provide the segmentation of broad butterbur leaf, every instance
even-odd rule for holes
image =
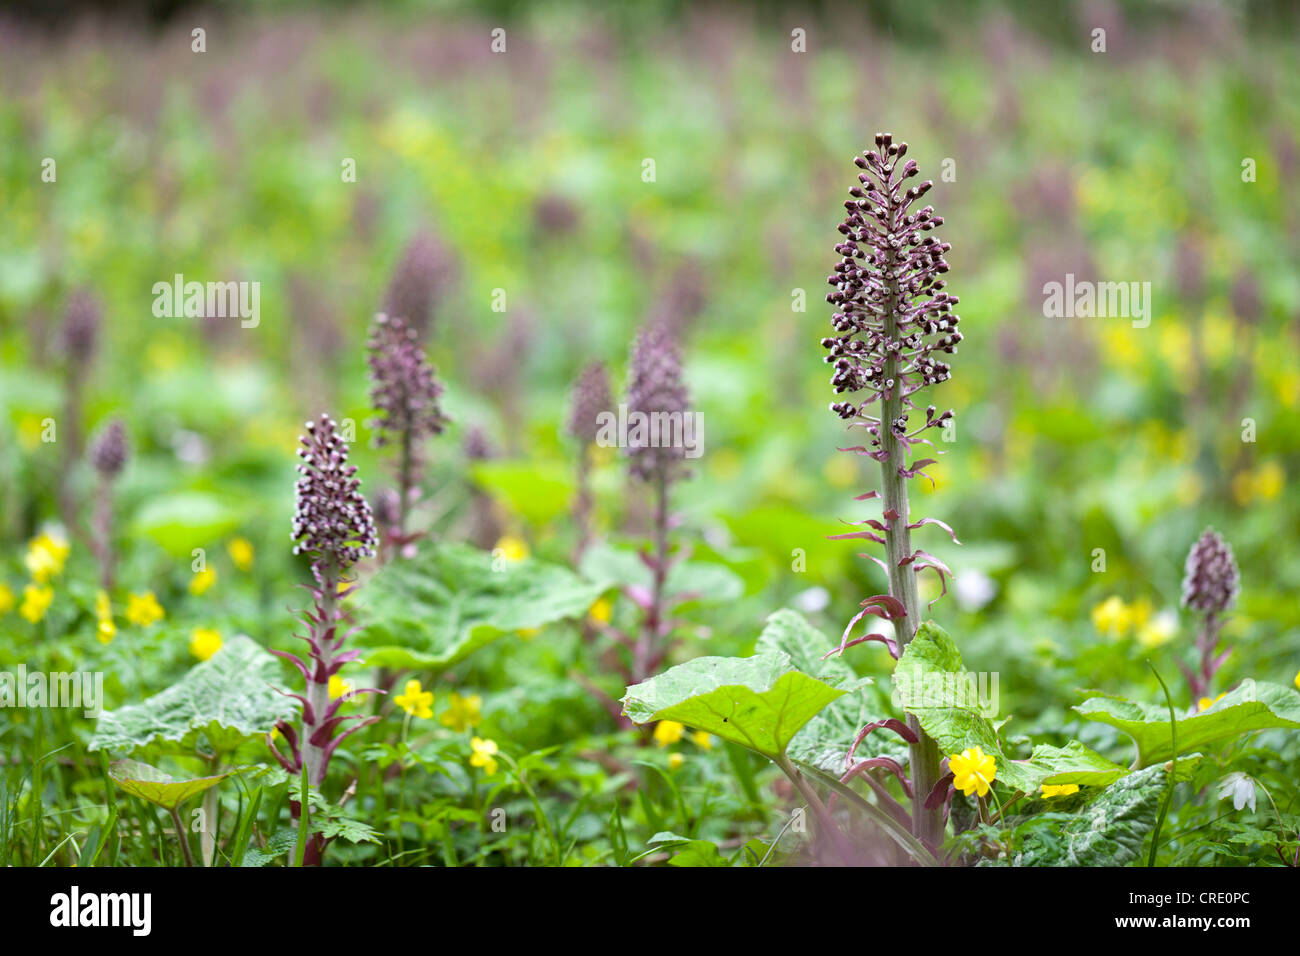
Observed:
[[[173,810],[191,797],[203,792],[219,783],[229,772],[206,777],[178,780],[155,767],[134,760],[119,760],[110,765],[109,775],[122,790],[167,810]]]
[[[1180,752],[1196,750],[1258,730],[1274,728],[1300,728],[1300,694],[1283,686],[1247,680],[1205,711],[1180,717],[1177,722],[1177,741]],[[1114,726],[1133,739],[1139,749],[1135,767],[1145,767],[1171,759],[1171,730],[1168,710],[1165,705],[1146,704],[1119,698],[1095,697],[1073,708],[1084,718]]]
[[[360,630],[353,640],[356,645],[369,648],[364,656],[366,665],[441,671],[459,662],[481,647],[505,635],[585,615],[604,587],[584,580],[566,569],[530,558],[496,567],[492,554],[463,544],[444,543],[424,550],[416,560],[396,562],[384,568],[358,592]]]
[[[862,684],[842,686],[804,674],[796,668],[789,654],[770,649],[749,658],[702,657],[671,668],[663,674],[629,688],[623,700],[624,712],[636,723],[671,719],[750,749],[773,760],[782,758],[795,735],[824,707]]]
[[[1140,858],[1148,834],[1154,827],[1159,804],[1168,784],[1164,767],[1152,767],[1122,777],[1108,787],[1059,828],[1054,828],[1049,840],[1035,833],[1029,837],[1016,863],[1026,866],[1125,866]]]
[[[248,739],[266,734],[281,720],[296,714],[296,703],[271,689],[279,679],[276,659],[247,636],[237,636],[227,641],[213,657],[196,665],[176,683],[143,702],[101,714],[89,748],[130,752],[157,741],[177,742],[182,750],[192,750],[200,733],[210,747],[218,752],[229,752]]]

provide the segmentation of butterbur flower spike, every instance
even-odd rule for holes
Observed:
[[[395,466],[398,485],[399,505],[395,522],[383,529],[400,548],[408,542],[407,525],[412,500],[417,493],[422,467],[421,443],[428,438],[442,433],[449,422],[440,409],[440,399],[443,389],[427,359],[416,333],[402,317],[379,314],[375,319],[368,344],[372,405],[380,414],[370,423],[376,430],[375,444],[379,447],[394,447],[398,450]]]
[[[309,554],[316,586],[311,588],[313,607],[302,616],[307,635],[297,635],[309,645],[306,660],[285,651],[271,651],[293,664],[306,683],[305,695],[287,694],[302,705],[301,733],[284,720],[277,727],[291,750],[285,757],[268,735],[268,746],[284,768],[295,775],[306,769],[309,784],[320,788],[325,779],[330,758],[343,739],[379,717],[338,716],[344,700],[375,690],[367,689],[332,700],[328,684],[344,665],[359,658],[360,651],[343,651],[348,613],[339,603],[356,587],[348,573],[359,560],[374,555],[378,542],[370,507],[361,492],[356,467],[348,464],[348,446],[338,435],[334,421],[323,414],[318,421],[307,423],[298,454],[302,459],[296,489],[296,510],[292,527],[295,554]],[[326,842],[314,833],[305,862],[318,864]],[[340,732],[342,723],[357,722]]]
[[[1185,565],[1185,574],[1182,586],[1182,606],[1201,614],[1202,618],[1196,642],[1199,660],[1195,670],[1179,663],[1188,682],[1193,702],[1206,696],[1214,676],[1231,653],[1231,647],[1216,655],[1223,615],[1235,602],[1240,586],[1239,572],[1231,547],[1216,531],[1207,528],[1190,550]]]
[[[681,359],[675,339],[666,325],[657,322],[644,329],[633,344],[627,405],[630,416],[636,414],[645,416],[644,421],[671,421],[684,418],[688,409],[689,397],[682,379]],[[633,475],[643,481],[670,482],[680,475],[680,461],[684,458],[685,448],[666,442],[653,443],[647,430],[642,436],[630,431],[628,442],[629,467]]]
[[[880,463],[881,486],[858,497],[861,501],[880,499],[880,517],[863,520],[868,529],[835,537],[863,538],[884,545],[885,560],[874,558],[887,574],[895,611],[891,615],[898,637],[890,653],[902,653],[921,623],[916,571],[936,570],[946,591],[947,567],[936,557],[911,546],[911,531],[933,523],[952,534],[947,525],[935,519],[911,520],[906,480],[920,476],[933,459],[908,460],[913,446],[928,442],[923,433],[949,424],[953,415],[929,405],[921,422],[911,421],[920,391],[952,377],[947,357],[955,353],[962,339],[958,316],[951,311],[959,300],[945,290],[949,246],[931,233],[944,222],[929,205],[915,208],[932,187],[931,181],[916,182],[918,165],[907,157],[908,145],[880,132],[873,148],[854,158],[860,174],[850,194],[835,250],[841,257],[829,279],[833,334],[821,340],[832,371],[831,386],[839,398],[829,407],[852,428],[866,429],[868,443],[845,449]],[[923,803],[939,781],[940,754],[932,741],[911,715],[907,724],[916,738],[909,748],[914,800],[913,832],[935,848],[943,842],[942,812]],[[845,633],[841,649],[857,643],[849,634],[859,614]]]
[[[113,484],[125,466],[129,453],[125,426],[121,420],[115,419],[108,423],[92,442],[89,451],[89,457],[99,479],[94,508],[92,541],[100,569],[100,587],[106,591],[111,591],[114,580],[115,554],[112,539],[113,517]]]

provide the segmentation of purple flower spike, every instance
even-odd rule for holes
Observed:
[[[65,321],[62,332],[62,341],[65,352],[73,364],[80,367],[86,365],[95,354],[101,320],[101,309],[98,302],[86,290],[78,290],[71,295],[68,302]]]
[[[682,379],[681,361],[676,340],[663,323],[655,323],[644,329],[633,344],[628,397],[628,414],[641,413],[649,421],[669,421],[686,415],[689,403],[689,396]],[[676,477],[674,464],[685,457],[685,448],[662,441],[657,445],[648,441],[640,442],[630,433],[628,450],[631,474],[644,481],[661,480],[669,481]]]
[[[116,477],[125,465],[128,457],[128,445],[125,427],[121,419],[114,419],[103,430],[91,444],[90,453],[91,462],[100,476],[106,480],[110,480]]]
[[[456,266],[451,252],[431,233],[419,233],[406,246],[385,293],[384,310],[387,314],[404,319],[421,339],[426,338],[430,329],[434,313],[447,287],[455,280]]]
[[[300,475],[296,485],[296,511],[292,528],[295,554],[306,553],[313,556],[312,568],[318,582],[324,586],[326,573],[339,574],[364,557],[373,556],[378,542],[370,507],[361,492],[355,466],[349,465],[347,444],[338,436],[334,421],[325,414],[318,421],[306,423],[307,434],[302,437],[298,454],[304,461],[296,468]]]
[[[1207,528],[1190,550],[1185,563],[1185,575],[1182,586],[1182,606],[1205,613],[1222,613],[1234,602],[1239,590],[1239,571],[1231,548],[1223,538],[1212,529]]]
[[[584,368],[573,388],[570,412],[567,429],[570,435],[586,443],[595,442],[598,432],[598,416],[603,412],[613,412],[613,403],[609,379],[604,363],[597,361],[589,364]]]

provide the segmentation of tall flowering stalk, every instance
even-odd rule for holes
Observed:
[[[426,438],[443,433],[448,422],[438,403],[443,389],[427,359],[416,332],[402,317],[381,314],[375,317],[368,345],[371,382],[371,405],[381,414],[370,423],[376,430],[375,444],[379,447],[393,446],[398,450],[395,466],[398,497],[395,519],[382,530],[400,552],[416,537],[408,533],[409,511],[418,496],[423,462],[420,445]]]
[[[894,620],[898,639],[888,645],[896,658],[913,638],[921,620],[916,573],[929,567],[945,582],[946,567],[938,559],[912,546],[911,531],[931,522],[953,532],[938,519],[911,520],[907,483],[934,459],[908,460],[914,445],[927,442],[922,433],[946,424],[953,415],[927,406],[922,424],[910,422],[920,391],[950,378],[951,370],[942,357],[954,353],[962,337],[951,309],[959,300],[945,292],[948,265],[943,256],[951,247],[929,233],[943,222],[930,205],[913,211],[913,205],[933,187],[930,181],[906,185],[919,174],[915,160],[904,161],[908,146],[881,132],[875,139],[876,148],[854,158],[861,172],[846,204],[847,216],[838,229],[844,239],[834,247],[841,258],[830,278],[833,335],[823,339],[835,392],[848,397],[829,406],[851,428],[865,429],[869,443],[845,450],[869,457],[880,464],[881,486],[857,498],[882,500],[882,517],[861,522],[871,528],[836,538],[864,538],[884,545],[885,559],[873,558],[888,575],[890,594],[868,598],[846,629],[842,646],[847,646],[853,626],[868,613]],[[927,798],[940,778],[940,752],[913,715],[908,715],[909,744],[914,834],[936,848],[943,841],[942,807],[926,807]],[[856,640],[881,639],[876,634]]]
[[[573,509],[574,520],[578,531],[574,557],[575,564],[580,562],[590,542],[592,501],[590,486],[590,475],[592,463],[592,447],[596,441],[599,429],[598,418],[602,412],[612,412],[612,398],[608,374],[604,364],[596,360],[583,369],[573,389],[567,432],[579,442],[577,469],[577,489]]]
[[[404,249],[386,290],[384,300],[384,312],[402,318],[422,341],[428,338],[436,311],[448,288],[455,280],[457,269],[452,253],[431,233],[423,231],[414,236]]]
[[[356,467],[348,464],[348,447],[337,433],[335,422],[324,414],[318,421],[306,423],[307,434],[302,436],[296,488],[296,509],[291,532],[295,554],[309,554],[315,586],[309,588],[314,606],[303,614],[307,635],[296,635],[309,645],[306,660],[288,652],[272,650],[295,666],[306,683],[305,695],[287,694],[302,704],[301,735],[285,720],[276,725],[291,750],[289,756],[282,755],[269,734],[267,743],[278,762],[290,773],[300,774],[305,770],[308,783],[319,788],[324,782],[332,754],[344,738],[380,718],[359,715],[339,716],[339,708],[354,693],[331,701],[329,680],[346,664],[360,657],[360,650],[341,650],[350,632],[342,629],[350,613],[340,605],[355,587],[347,572],[362,558],[374,556],[378,541],[369,505],[361,493]],[[309,844],[304,862],[319,864],[324,842],[317,833]],[[343,722],[359,721],[349,728],[338,733]],[[355,693],[376,692],[370,688]]]
[[[125,465],[129,452],[125,426],[121,420],[115,419],[105,427],[91,444],[89,456],[98,477],[92,532],[93,547],[100,567],[100,587],[107,592],[113,588],[115,556],[112,541],[113,515],[113,484]]]
[[[654,443],[648,430],[628,432],[629,469],[633,477],[650,487],[655,505],[652,522],[653,549],[642,557],[652,574],[652,585],[649,594],[637,592],[632,595],[644,612],[642,630],[634,645],[631,683],[648,678],[662,662],[671,630],[670,605],[666,591],[667,576],[674,562],[669,545],[671,488],[684,474],[685,447],[662,441]],[[688,411],[689,396],[684,384],[678,346],[668,326],[653,322],[638,335],[632,350],[627,403],[629,418],[640,413],[646,421],[683,421]]]
[[[1208,527],[1190,550],[1185,565],[1185,575],[1182,585],[1182,606],[1201,614],[1201,624],[1196,640],[1199,662],[1194,670],[1178,662],[1188,682],[1194,704],[1207,696],[1214,676],[1231,653],[1231,647],[1216,655],[1225,611],[1234,603],[1239,590],[1239,571],[1231,548],[1223,538]]]
[[[75,463],[79,461],[84,449],[82,426],[83,389],[98,348],[102,317],[100,304],[88,291],[76,290],[69,298],[61,334],[61,343],[64,360],[64,409],[61,423],[64,464],[58,487],[59,508],[68,527],[76,526],[76,506],[71,482]]]

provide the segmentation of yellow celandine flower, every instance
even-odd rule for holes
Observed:
[[[329,699],[334,700],[351,694],[355,691],[355,687],[352,681],[336,674],[329,677],[328,687]]]
[[[521,538],[511,535],[505,535],[497,542],[492,556],[504,558],[507,562],[518,562],[527,558],[529,554],[529,549],[526,542]]]
[[[472,766],[483,768],[486,775],[490,776],[496,773],[498,766],[495,756],[498,752],[498,746],[494,740],[473,737],[471,741],[472,754],[469,761]]]
[[[21,616],[33,624],[39,623],[45,615],[52,601],[54,593],[52,587],[29,584],[23,590],[23,600],[19,610]]]
[[[1166,611],[1156,615],[1142,625],[1137,632],[1137,640],[1143,647],[1152,648],[1162,645],[1173,639],[1177,630],[1176,616],[1171,612]]]
[[[986,796],[996,775],[996,763],[993,756],[985,754],[980,746],[965,749],[961,754],[949,755],[949,769],[954,775],[954,785],[966,795],[977,794],[981,797]]]
[[[42,437],[45,430],[44,420],[39,414],[27,413],[19,421],[17,432],[20,444],[28,452],[34,451],[42,442]]]
[[[467,729],[477,726],[481,721],[481,708],[482,700],[479,695],[463,696],[453,691],[449,698],[449,705],[447,711],[439,718],[441,723],[461,734]]]
[[[712,750],[712,736],[708,733],[704,731],[697,731],[691,736],[695,744],[706,750]]]
[[[1200,698],[1197,703],[1197,713],[1202,712],[1209,709],[1221,699],[1226,696],[1226,692],[1220,694],[1212,700],[1207,697]]]
[[[240,571],[249,571],[253,565],[255,553],[252,545],[246,538],[238,537],[231,540],[227,545],[227,551],[232,561]]]
[[[6,614],[15,607],[16,600],[12,590],[6,585],[0,582],[0,615]]]
[[[1300,689],[1300,670],[1298,670],[1296,676],[1294,680],[1295,686],[1296,684],[1297,689]]]
[[[517,635],[525,640],[531,640],[540,634],[541,632],[539,628],[524,628],[516,630]]]
[[[601,597],[594,602],[589,610],[589,616],[594,622],[602,624],[607,624],[612,620],[613,608],[613,603],[606,598]]]
[[[674,752],[675,753],[670,754],[668,762],[669,769],[675,771],[685,764],[685,758],[682,754]]]
[[[35,583],[44,584],[51,578],[61,574],[70,549],[65,539],[44,533],[30,541],[25,558],[25,563]]]
[[[106,645],[111,642],[116,635],[117,629],[113,620],[111,599],[107,591],[101,589],[96,593],[95,614],[97,620],[96,635],[99,642]]]
[[[1041,788],[1043,797],[1048,799],[1056,797],[1067,796],[1078,792],[1080,788],[1077,784],[1049,785],[1044,784]]]
[[[1285,472],[1276,462],[1270,461],[1262,464],[1256,469],[1243,471],[1234,476],[1232,483],[1233,495],[1239,505],[1246,506],[1260,500],[1265,501],[1274,500],[1285,488]]]
[[[191,653],[200,661],[207,661],[220,650],[223,644],[221,636],[217,630],[210,628],[197,627],[192,630],[189,648]]]
[[[139,593],[131,593],[128,598],[125,616],[129,623],[141,627],[149,627],[166,616],[152,591],[146,591]]]
[[[409,680],[405,685],[404,693],[394,698],[394,703],[408,714],[424,720],[433,717],[432,707],[434,699],[433,693],[422,689],[421,681],[415,680]]]
[[[194,574],[188,586],[188,590],[192,595],[201,596],[213,586],[216,582],[217,577],[216,572],[213,568],[205,567],[204,569]]]
[[[661,748],[681,740],[685,731],[684,725],[678,722],[669,720],[662,720],[657,723],[653,732],[654,739]]]
[[[1131,625],[1131,616],[1127,607],[1120,597],[1113,595],[1093,608],[1091,615],[1093,626],[1100,634],[1115,637],[1121,637],[1126,633]]]

